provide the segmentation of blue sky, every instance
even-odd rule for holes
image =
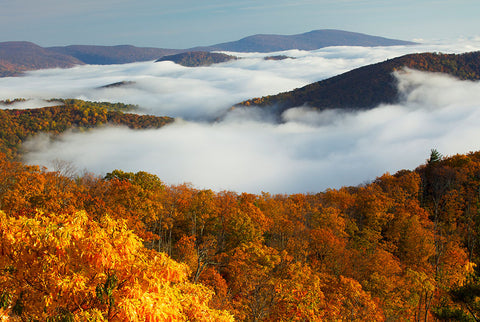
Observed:
[[[476,0],[338,0],[247,0],[239,1],[217,0],[44,0],[0,0],[0,41],[26,40],[45,46],[79,44],[111,45],[126,44],[170,48],[185,48],[236,40],[249,35],[261,33],[284,34],[295,34],[317,29],[340,29],[405,40],[423,39],[432,40],[479,36],[480,20],[477,16],[480,11],[480,1]]]

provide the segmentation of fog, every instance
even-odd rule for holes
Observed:
[[[57,97],[139,104],[142,112],[178,117],[175,123],[157,130],[134,131],[123,128],[105,128],[83,133],[68,133],[52,143],[45,135],[28,142],[27,162],[51,166],[55,158],[72,162],[76,167],[102,175],[115,169],[127,171],[146,171],[156,174],[165,182],[171,184],[191,182],[195,187],[257,193],[261,191],[277,193],[316,192],[348,185],[356,185],[373,180],[387,171],[393,173],[401,169],[412,169],[426,161],[433,147],[446,156],[478,150],[480,133],[480,83],[459,80],[442,75],[406,70],[396,74],[403,101],[396,105],[383,105],[371,110],[353,113],[334,111],[318,112],[308,107],[298,107],[283,112],[281,124],[261,109],[236,109],[220,122],[211,122],[236,103],[245,99],[289,90],[361,66],[412,52],[434,51],[462,52],[480,48],[478,41],[465,40],[455,44],[423,45],[415,47],[381,47],[377,48],[335,47],[310,52],[292,51],[279,53],[296,58],[279,61],[265,61],[262,54],[241,54],[243,59],[210,67],[186,68],[169,62],[157,63],[152,62],[109,66],[84,66],[66,70],[50,70],[31,72],[25,77],[0,79],[0,100],[21,97],[44,99]],[[99,88],[118,81],[134,81],[131,85],[115,88]]]
[[[104,66],[94,65],[80,66],[68,69],[52,69],[29,72],[23,77],[0,78],[0,100],[19,98],[49,99],[54,98],[74,98],[97,101],[109,101],[136,104],[143,108],[141,112],[163,116],[179,117],[189,120],[211,121],[217,117],[234,104],[247,99],[291,90],[347,71],[362,66],[413,52],[437,51],[448,52],[465,52],[480,48],[480,40],[471,39],[460,41],[454,44],[445,44],[441,43],[430,45],[382,47],[330,47],[312,51],[303,51],[295,50],[266,54],[269,55],[284,55],[294,58],[277,61],[264,61],[265,54],[253,53],[230,53],[243,59],[207,67],[193,68],[184,67],[170,62],[151,62]],[[123,81],[133,82],[133,84],[120,87],[101,88],[103,86]]]

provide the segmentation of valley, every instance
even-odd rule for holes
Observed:
[[[478,303],[480,153],[478,147],[480,112],[480,42],[420,44],[332,30],[324,30],[290,36],[258,35],[209,47],[195,47],[188,51],[128,46],[73,46],[44,48],[28,42],[0,44],[3,73],[0,79],[0,270],[0,318],[13,320],[184,321],[385,321],[476,320],[480,314]]]

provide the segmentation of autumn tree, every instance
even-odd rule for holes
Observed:
[[[125,221],[115,221],[105,216],[100,224],[89,219],[83,211],[72,215],[38,213],[33,217],[12,217],[0,212],[0,267],[4,273],[0,278],[0,298],[1,312],[3,316],[19,317],[23,320],[75,320],[139,321],[179,320],[202,321],[232,320],[230,316],[224,312],[212,310],[207,306],[212,294],[204,286],[190,284],[187,280],[188,272],[185,265],[179,264],[170,259],[164,254],[151,251],[144,248],[141,241],[131,230],[127,229]]]

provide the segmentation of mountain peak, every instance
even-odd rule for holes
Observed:
[[[313,50],[325,47],[334,46],[365,46],[369,47],[378,46],[409,45],[416,44],[412,42],[381,37],[368,35],[360,33],[331,29],[323,29],[319,30],[314,30],[304,33],[292,35],[260,34],[249,36],[233,42],[228,42],[205,47],[199,47],[194,49],[208,51],[217,50],[239,52],[271,52],[295,49],[304,50]]]

